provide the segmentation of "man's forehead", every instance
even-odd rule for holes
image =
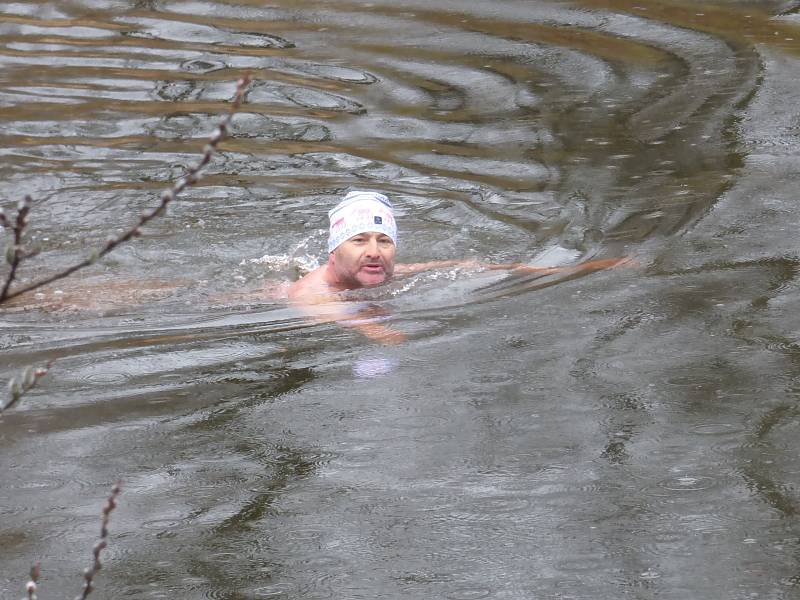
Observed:
[[[347,239],[350,240],[359,237],[366,236],[370,236],[385,237],[391,240],[390,236],[383,232],[373,231],[366,231],[354,235]]]

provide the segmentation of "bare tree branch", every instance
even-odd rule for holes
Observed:
[[[76,600],[85,600],[93,590],[93,580],[95,576],[101,569],[100,554],[107,547],[108,531],[108,526],[110,514],[117,505],[116,500],[121,490],[120,484],[116,483],[113,487],[105,505],[102,510],[101,531],[100,539],[95,545],[93,549],[93,565],[85,570],[84,575],[84,587],[81,595],[76,598]]]
[[[28,600],[38,600],[37,591],[37,584],[40,573],[40,565],[41,564],[37,563],[31,567],[30,574],[30,581],[26,584],[26,589],[28,596]]]
[[[102,567],[100,556],[101,552],[107,547],[108,535],[108,526],[111,513],[117,505],[117,498],[121,491],[120,483],[116,483],[112,488],[111,492],[102,510],[100,539],[95,545],[93,549],[93,565],[84,571],[84,586],[81,595],[77,596],[75,600],[85,600],[94,589],[93,582],[94,578]],[[37,600],[38,582],[40,574],[40,564],[37,563],[31,567],[30,575],[30,579],[26,586],[26,591],[28,596],[28,600]]]
[[[24,230],[28,222],[27,218],[32,202],[32,198],[27,194],[22,201],[18,204],[16,217],[13,221],[7,217],[4,212],[0,212],[0,223],[3,227],[11,230],[13,239],[7,246],[5,252],[5,259],[10,265],[10,270],[0,292],[0,303],[7,297],[11,284],[15,278],[18,267],[23,258],[22,239]]]
[[[13,231],[14,239],[6,251],[6,258],[10,265],[11,269],[0,293],[0,304],[18,296],[69,276],[79,270],[91,265],[123,244],[140,235],[142,227],[155,218],[164,213],[167,207],[185,188],[198,182],[200,178],[200,171],[208,164],[215,153],[219,144],[229,132],[231,120],[241,105],[250,76],[246,75],[238,81],[236,91],[228,114],[210,137],[198,164],[190,168],[186,175],[175,182],[172,188],[162,193],[157,207],[143,212],[137,222],[127,230],[115,237],[110,237],[103,246],[92,251],[87,258],[55,274],[38,281],[19,287],[11,292],[11,285],[15,278],[20,262],[34,254],[25,254],[22,248],[22,234],[27,221],[31,200],[29,195],[21,202],[14,223],[5,213],[0,213],[0,225]]]
[[[53,362],[49,362],[45,367],[34,368],[29,366],[25,369],[20,377],[12,377],[8,384],[8,400],[4,403],[0,403],[0,415],[6,410],[15,405],[21,398],[21,397],[35,386],[40,378],[47,374]]]

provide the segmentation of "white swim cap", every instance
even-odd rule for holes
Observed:
[[[329,211],[330,229],[328,248],[329,253],[334,251],[341,243],[358,234],[368,232],[377,232],[385,234],[397,244],[397,230],[391,203],[385,195],[376,192],[366,191],[352,191],[346,195],[336,207]]]

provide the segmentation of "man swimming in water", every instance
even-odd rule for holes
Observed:
[[[396,343],[406,339],[403,334],[377,321],[371,308],[352,314],[352,308],[342,302],[339,293],[349,290],[376,287],[388,282],[396,274],[410,274],[427,270],[459,266],[483,270],[501,270],[545,274],[560,272],[576,272],[608,268],[624,263],[626,259],[597,260],[569,267],[537,267],[520,263],[502,264],[484,263],[474,260],[450,260],[396,265],[397,228],[391,203],[385,195],[369,191],[354,191],[347,194],[341,202],[329,212],[330,230],[328,242],[329,261],[290,285],[288,292],[289,300],[314,320],[321,322],[336,321],[344,325],[355,327],[366,336],[384,343]],[[326,311],[317,310],[324,303]]]
[[[304,299],[364,287],[373,287],[389,281],[395,270],[395,255],[397,239],[397,229],[391,204],[385,195],[373,192],[349,192],[340,203],[328,213],[330,224],[328,247],[329,259],[327,263],[308,274],[290,286],[288,293],[291,300]]]
[[[291,285],[288,291],[289,299],[302,303],[319,303],[334,300],[337,292],[378,286],[387,282],[396,274],[409,274],[427,270],[457,266],[491,270],[504,270],[547,274],[556,272],[594,270],[615,266],[625,260],[615,259],[592,261],[571,267],[552,268],[531,266],[522,263],[502,264],[482,263],[475,260],[452,260],[405,264],[394,264],[397,244],[397,228],[391,203],[385,195],[369,191],[354,191],[347,194],[341,202],[329,212],[330,230],[328,245],[329,261]]]
[[[393,276],[417,273],[426,270],[456,267],[478,270],[502,270],[542,274],[604,269],[623,263],[625,259],[598,260],[567,267],[536,267],[520,263],[504,264],[483,263],[476,260],[448,260],[406,264],[395,264],[398,234],[391,203],[385,195],[370,191],[354,191],[347,194],[341,202],[329,212],[330,228],[328,243],[329,261],[282,290],[280,296],[286,297],[309,317],[317,321],[335,321],[355,326],[366,335],[385,341],[395,335],[377,324],[372,312],[353,314],[358,308],[351,303],[344,303],[339,292],[379,286],[391,280]],[[137,304],[155,293],[168,296],[181,288],[173,282],[145,281],[137,280],[129,283],[117,282],[111,287],[104,280],[97,284],[73,284],[64,292],[57,290],[48,295],[41,291],[35,297],[9,303],[9,307],[70,308],[102,309]],[[270,290],[263,289],[242,295],[248,299],[279,299],[273,285]]]

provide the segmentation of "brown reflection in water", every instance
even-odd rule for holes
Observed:
[[[479,17],[467,13],[415,10],[415,16],[424,22],[451,26],[453,30],[487,34],[509,40],[575,49],[608,61],[640,65],[650,67],[658,66],[665,58],[665,51],[635,40],[617,37],[612,34],[583,28],[560,25],[548,25],[531,22],[523,23]],[[377,53],[431,60],[438,63],[457,57],[460,64],[470,64],[476,67],[486,64],[487,55],[468,55],[420,49],[410,46],[355,44],[351,47]],[[379,12],[391,15],[403,12],[399,9],[382,7]]]
[[[792,23],[775,20],[774,14],[756,5],[741,8],[733,6],[721,6],[710,3],[665,2],[660,0],[579,0],[578,4],[594,9],[601,9],[632,14],[648,19],[653,19],[695,31],[703,32],[727,39],[732,42],[749,45],[762,44],[793,54],[800,54],[800,27]]]

